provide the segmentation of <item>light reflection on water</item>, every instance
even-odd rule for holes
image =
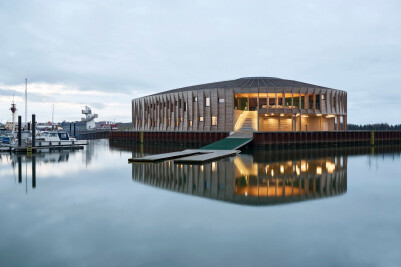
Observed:
[[[250,155],[241,155],[199,165],[175,164],[171,161],[147,164],[133,162],[132,171],[133,180],[157,187],[185,194],[247,205],[265,205],[294,202],[338,195],[346,192],[347,182],[346,156],[315,158],[302,158],[297,154],[285,161],[278,161],[258,162]]]
[[[401,201],[400,146],[340,148],[304,150],[245,151],[236,157],[228,158],[202,165],[176,165],[172,162],[161,162],[154,164],[127,164],[127,158],[147,154],[176,151],[178,147],[137,146],[109,145],[106,140],[92,142],[84,151],[68,151],[30,156],[0,153],[0,266],[261,266],[268,264],[274,266],[398,266],[401,261],[399,250],[401,246],[401,215],[398,211]]]

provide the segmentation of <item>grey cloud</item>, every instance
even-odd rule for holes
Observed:
[[[401,98],[401,15],[401,3],[395,0],[383,1],[246,1],[152,1],[103,1],[94,3],[83,1],[2,1],[0,5],[0,62],[0,82],[10,85],[23,83],[25,76],[32,82],[60,83],[73,85],[82,90],[89,90],[127,93],[127,103],[130,98],[184,86],[248,76],[276,76],[346,90],[350,102],[359,102],[361,107],[357,112],[350,107],[348,122],[353,123],[371,123],[385,116],[393,123],[400,123],[394,106],[385,111],[379,108],[375,110],[364,101],[374,97],[376,102],[387,101],[385,94],[375,94],[378,90],[395,94],[394,104]],[[362,92],[368,97],[358,98]]]

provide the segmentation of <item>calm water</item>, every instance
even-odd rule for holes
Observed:
[[[120,148],[110,146],[106,140],[92,142],[86,149],[81,151],[41,154],[29,158],[0,153],[0,266],[274,266],[401,266],[401,157],[401,147],[393,146],[387,147],[289,151],[245,151],[238,156],[202,165],[175,165],[172,161],[153,164],[127,164],[128,157],[173,150],[177,148],[142,147]]]

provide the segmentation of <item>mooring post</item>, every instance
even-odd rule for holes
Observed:
[[[31,125],[28,121],[27,126],[27,130],[30,131],[30,125]]]
[[[33,156],[32,159],[32,188],[36,188],[36,156]]]
[[[370,142],[371,146],[374,146],[375,142],[375,135],[374,131],[371,131],[371,144]]]
[[[21,116],[18,116],[18,134],[17,132],[18,140],[18,147],[22,146],[21,145],[21,133],[22,135],[21,130],[21,125],[22,121],[21,123],[22,119]]]
[[[32,114],[32,147],[35,147],[36,135],[36,115],[34,114]]]
[[[21,183],[22,183],[22,167],[21,156],[19,156],[17,157],[18,165],[18,182]]]

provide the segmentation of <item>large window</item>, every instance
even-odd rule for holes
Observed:
[[[276,94],[274,93],[269,93],[268,96],[268,102],[269,108],[275,108],[276,102]]]
[[[276,94],[277,98],[277,103],[276,108],[284,108],[283,103],[283,95],[282,93],[278,93]]]
[[[320,110],[320,100],[321,96],[319,95],[314,96],[316,97],[316,109],[319,110]]]
[[[293,108],[292,103],[292,94],[290,93],[285,93],[285,108],[289,108],[289,109]]]
[[[294,108],[295,108],[299,109],[300,107],[300,99],[299,94],[294,94],[293,99],[293,104]]]
[[[200,116],[199,119],[200,122],[203,122],[204,121],[204,117],[202,116]]]

